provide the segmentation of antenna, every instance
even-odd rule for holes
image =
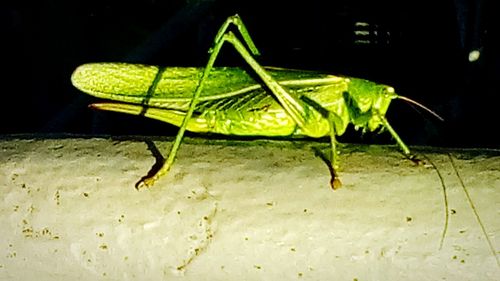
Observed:
[[[443,121],[444,123],[444,119],[436,113],[422,104],[407,97],[403,96],[398,96],[398,98],[410,103],[419,107],[425,110],[434,116],[441,121]]]

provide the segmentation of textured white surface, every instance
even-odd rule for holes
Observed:
[[[138,191],[133,186],[156,162],[144,142],[101,139],[0,139],[0,238],[0,280],[366,280],[498,280],[500,268],[472,211],[447,154],[434,149],[419,149],[416,154],[428,156],[441,172],[448,192],[450,219],[443,247],[439,249],[445,218],[442,185],[436,171],[430,167],[416,166],[402,157],[395,147],[371,146],[345,146],[341,158],[343,188],[334,192],[329,187],[329,173],[325,164],[305,145],[295,146],[287,142],[244,142],[240,144],[189,140],[182,146],[172,170],[151,189]],[[500,155],[497,151],[450,151],[459,173],[471,196],[497,254],[500,229]],[[169,142],[158,142],[162,154],[168,153]]]

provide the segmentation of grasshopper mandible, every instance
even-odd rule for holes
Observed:
[[[415,159],[408,148],[385,118],[391,100],[397,98],[408,100],[428,110],[423,106],[407,98],[397,95],[392,87],[357,78],[336,76],[322,73],[261,66],[253,57],[260,54],[240,17],[235,15],[228,18],[218,31],[205,68],[163,67],[122,63],[92,63],[79,66],[70,77],[74,86],[84,92],[97,97],[118,101],[124,103],[92,103],[91,108],[145,116],[169,123],[180,127],[168,157],[156,174],[142,179],[136,184],[136,188],[152,186],[160,177],[168,172],[174,161],[185,131],[244,136],[303,136],[315,138],[329,136],[331,148],[330,170],[332,175],[331,186],[335,189],[341,185],[337,175],[338,163],[338,155],[336,147],[336,136],[342,135],[349,124],[372,132],[380,128],[387,130],[395,140],[407,158]],[[258,78],[242,69],[233,67],[213,67],[222,45],[226,42],[230,43],[247,63]],[[232,32],[227,29],[232,25],[236,26],[243,42]]]

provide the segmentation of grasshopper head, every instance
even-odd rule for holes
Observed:
[[[367,80],[352,78],[350,82],[348,91],[343,94],[347,105],[351,121],[356,128],[363,128],[363,130],[375,131],[382,123],[380,117],[385,116],[392,99],[398,98],[398,96],[395,92],[394,88],[389,86],[375,83]]]
[[[378,85],[377,93],[372,106],[372,110],[374,110],[383,116],[385,115],[392,99],[398,98],[398,96],[395,92],[395,90],[393,87],[384,85]]]

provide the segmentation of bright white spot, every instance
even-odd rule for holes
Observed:
[[[468,61],[469,60],[471,62],[477,61],[479,59],[480,55],[480,51],[478,50],[474,50],[469,53]]]
[[[284,112],[280,112],[276,113],[275,117],[278,118],[286,118],[287,116],[288,115]]]
[[[143,225],[143,229],[146,230],[157,228],[160,224],[160,221],[156,220],[158,221],[154,221],[152,222],[146,223]]]

